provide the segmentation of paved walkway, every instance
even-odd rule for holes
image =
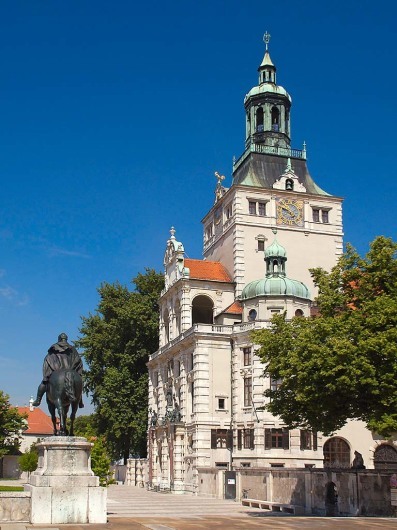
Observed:
[[[387,518],[339,518],[297,517],[284,514],[275,514],[243,506],[238,502],[183,495],[149,492],[141,488],[117,485],[108,487],[108,523],[101,525],[32,525],[25,523],[10,524],[0,522],[0,530],[88,530],[147,530],[297,530],[397,530],[397,519]]]

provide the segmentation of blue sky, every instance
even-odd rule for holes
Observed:
[[[201,257],[201,219],[214,202],[215,170],[225,175],[229,186],[233,156],[242,154],[245,134],[243,97],[257,81],[257,68],[264,54],[263,32],[271,32],[270,52],[277,69],[278,81],[292,96],[292,146],[299,149],[306,140],[310,173],[324,190],[344,198],[345,239],[365,253],[369,242],[378,234],[396,237],[396,164],[395,133],[397,110],[395,93],[397,53],[395,38],[396,3],[390,1],[291,1],[277,2],[221,0],[150,2],[85,0],[62,2],[3,0],[0,7],[0,177],[1,181],[0,208],[0,388],[10,394],[12,404],[25,405],[40,381],[42,358],[59,333],[66,330],[71,340],[77,337],[81,316],[94,311],[98,300],[96,289],[102,281],[127,283],[147,266],[160,270],[170,226],[174,225],[189,257]]]

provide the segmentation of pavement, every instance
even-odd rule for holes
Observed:
[[[108,524],[34,525],[26,523],[0,523],[0,530],[88,530],[125,530],[255,530],[259,529],[278,530],[366,530],[397,529],[397,518],[330,518],[309,516],[301,517],[284,514],[277,514],[243,506],[238,502],[187,495],[176,495],[167,493],[149,492],[142,488],[120,485],[116,485],[108,487]],[[11,481],[4,482],[10,485]]]

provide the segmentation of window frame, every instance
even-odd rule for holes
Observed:
[[[244,407],[251,407],[252,405],[252,376],[248,376],[244,377]]]

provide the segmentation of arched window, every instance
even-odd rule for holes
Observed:
[[[351,460],[350,455],[350,448],[348,444],[344,439],[337,437],[333,437],[326,441],[323,448],[324,460],[324,467],[345,468],[350,468],[350,464]]]
[[[256,131],[259,132],[263,132],[264,128],[264,114],[263,109],[262,107],[258,107],[258,108],[256,111]]]
[[[279,131],[279,121],[280,113],[278,108],[276,107],[272,107],[271,114],[272,130],[275,131]]]
[[[375,451],[374,456],[374,465],[375,469],[382,470],[397,470],[397,450],[392,446],[385,443],[378,446]]]
[[[303,313],[302,309],[296,309],[295,314],[296,317],[303,317],[304,315],[304,311]]]
[[[255,321],[257,317],[257,311],[255,309],[251,309],[248,314],[248,320],[251,321]]]
[[[207,324],[213,324],[213,301],[208,296],[200,295],[195,297],[192,304],[192,324],[200,323]]]
[[[294,188],[294,184],[292,179],[286,179],[285,184],[285,189],[287,190],[291,190],[291,192]]]

